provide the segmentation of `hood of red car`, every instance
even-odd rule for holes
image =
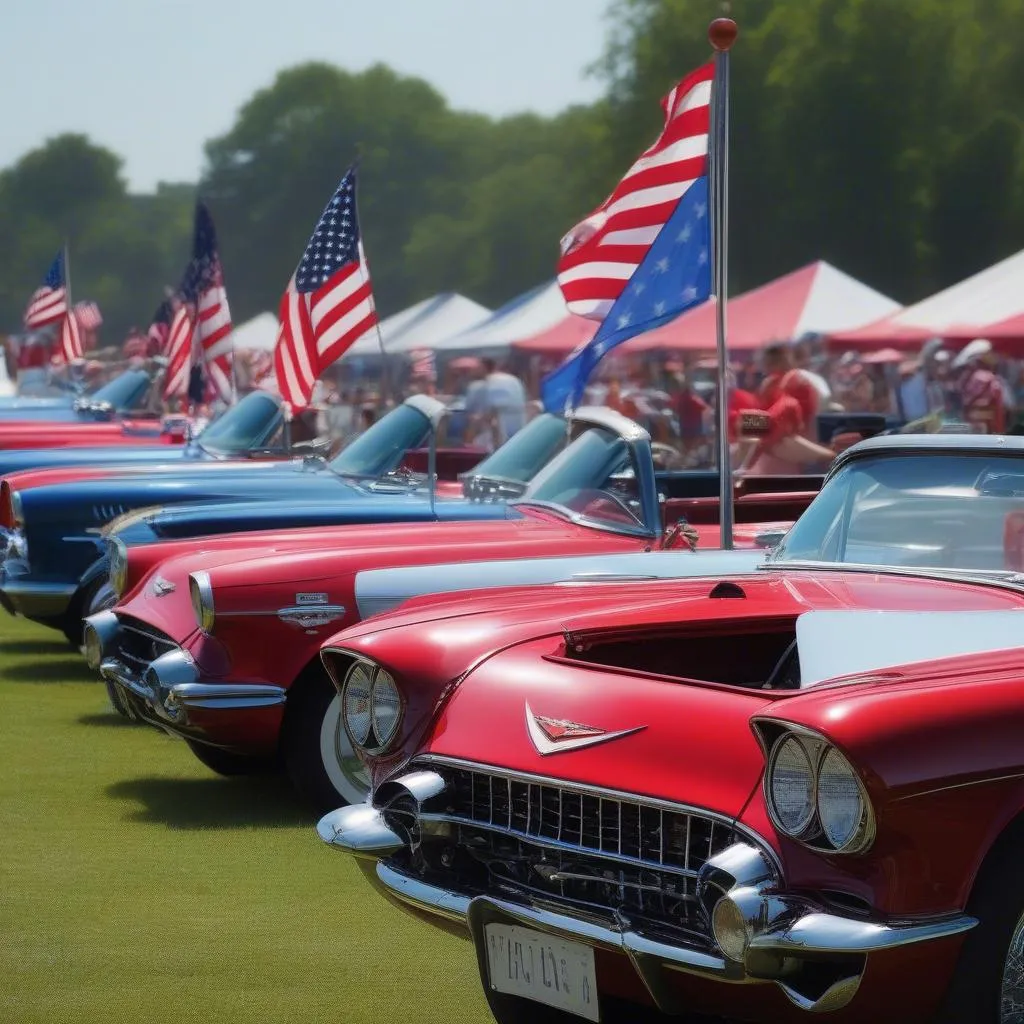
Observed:
[[[761,692],[695,686],[613,672],[583,672],[569,663],[544,659],[542,650],[525,644],[499,654],[475,671],[454,693],[432,727],[422,753],[468,761],[509,771],[712,809],[727,816],[738,816],[760,782],[764,761],[762,752],[749,726],[749,718],[770,703]]]

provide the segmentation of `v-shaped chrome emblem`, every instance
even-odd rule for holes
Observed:
[[[525,708],[527,729],[531,739],[540,754],[547,755],[574,750],[630,735],[644,729],[645,725],[610,732],[597,727],[565,720],[536,715],[527,702]]]

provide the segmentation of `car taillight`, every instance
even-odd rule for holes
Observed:
[[[11,529],[15,529],[14,513],[12,497],[12,490],[8,481],[4,480],[0,485],[0,527]]]

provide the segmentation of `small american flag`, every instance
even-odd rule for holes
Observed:
[[[74,306],[74,313],[81,331],[95,331],[102,325],[103,320],[99,306],[96,302],[89,300],[76,302]]]
[[[710,95],[715,66],[709,62],[682,80],[661,102],[666,121],[659,137],[632,166],[614,191],[594,212],[563,237],[557,275],[569,312],[602,321],[648,252],[655,239],[695,181],[707,173]]]
[[[421,348],[410,350],[409,355],[411,364],[410,371],[412,377],[431,382],[437,382],[435,354],[431,349]]]
[[[201,352],[208,378],[223,401],[231,401],[233,393],[232,354],[232,322],[225,289],[214,224],[208,208],[200,200],[196,206],[192,260],[188,264],[181,287],[183,299],[195,307],[195,341]]]
[[[322,214],[280,303],[280,325],[275,352],[276,378],[283,398],[295,408],[303,408],[309,404],[317,377],[352,345],[374,328],[377,322],[369,273],[362,248],[356,210],[356,169],[354,165],[347,172]]]
[[[192,363],[192,354],[194,331],[194,323],[191,311],[185,303],[176,303],[169,329],[166,353],[168,362],[165,379],[164,398],[187,395]]]
[[[43,285],[33,293],[23,318],[25,329],[35,330],[60,321],[67,313],[67,295],[64,260],[64,252],[59,252],[53,261],[44,279]]]

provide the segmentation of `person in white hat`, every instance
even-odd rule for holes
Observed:
[[[1005,433],[1007,416],[1006,397],[1003,383],[995,372],[995,357],[992,344],[988,339],[974,339],[952,360],[951,370],[958,375],[957,383],[964,418],[978,433],[993,434]]]

